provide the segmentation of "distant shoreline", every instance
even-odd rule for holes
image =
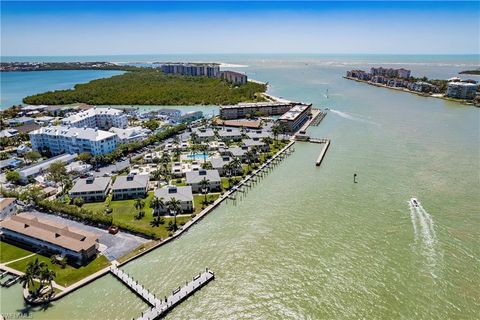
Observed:
[[[370,82],[370,81],[358,79],[356,78],[343,76],[344,79],[351,80],[358,82],[365,83],[373,86],[385,88],[401,92],[404,92],[424,97],[429,97],[436,98],[452,102],[455,102],[460,103],[466,105],[470,105],[474,106],[475,105],[473,101],[466,100],[462,99],[449,98],[442,94],[432,94],[413,91],[402,87],[393,87],[382,84]]]
[[[475,69],[477,70],[467,70],[459,72],[459,74],[475,75],[480,76],[480,69]]]

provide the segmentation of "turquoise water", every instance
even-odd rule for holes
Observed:
[[[73,88],[76,83],[85,83],[95,79],[109,77],[123,73],[120,71],[108,71],[86,70],[84,71],[47,71],[25,72],[0,72],[1,89],[0,92],[0,109],[8,108],[14,105],[22,104],[22,99],[27,96],[48,91],[56,90],[69,89]]]
[[[315,106],[331,108],[321,125],[307,129],[312,136],[330,138],[332,143],[320,168],[313,164],[321,149],[317,144],[296,143],[294,153],[244,196],[222,205],[179,239],[125,266],[125,270],[161,297],[207,266],[216,272],[216,279],[169,314],[168,319],[477,319],[480,312],[480,186],[479,165],[480,109],[473,107],[375,87],[341,78],[347,69],[358,67],[365,68],[388,60],[394,66],[403,61],[383,57],[373,57],[359,61],[348,57],[262,56],[240,58],[229,62],[249,66],[241,68],[254,78],[271,83],[270,93],[288,98],[312,102]],[[0,288],[2,312],[29,311],[34,319],[131,319],[148,307],[111,276],[107,276],[42,309],[25,309],[18,285],[8,289]],[[474,62],[454,56],[410,58],[409,65],[415,73],[429,76],[450,77]],[[417,197],[423,206],[417,209],[409,207],[410,197]],[[353,183],[353,172],[358,174],[358,183]]]
[[[204,160],[208,158],[208,155],[204,155],[203,153],[198,153],[200,154],[188,154],[187,157],[191,159],[198,160]]]

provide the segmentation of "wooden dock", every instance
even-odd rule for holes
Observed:
[[[161,300],[159,299],[122,270],[117,268],[116,266],[112,266],[110,270],[113,275],[115,276],[151,306],[148,310],[144,311],[140,317],[136,320],[154,320],[163,316],[204,286],[214,279],[215,275],[213,271],[206,269],[205,271],[193,277],[191,281],[187,281],[184,285],[172,291],[171,295]]]
[[[309,140],[312,142],[321,143],[325,144],[324,145],[316,161],[316,166],[320,166],[323,159],[330,144],[330,140],[326,139],[321,139],[325,141],[324,142],[320,142],[312,141],[312,139]]]
[[[159,300],[145,288],[126,273],[120,269],[115,266],[111,266],[110,271],[115,276],[126,285],[135,293],[145,301],[153,306],[161,305],[161,301]]]
[[[323,111],[319,110],[312,119],[310,125],[314,126],[318,126],[323,119],[326,115],[326,112],[321,112]]]

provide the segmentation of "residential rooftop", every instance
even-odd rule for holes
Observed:
[[[130,189],[135,188],[144,188],[148,185],[149,179],[149,175],[147,174],[141,174],[137,175],[117,176],[114,183],[112,187],[112,190]]]
[[[159,188],[154,191],[154,196],[158,198],[163,198],[164,203],[169,201],[173,198],[180,201],[193,201],[193,197],[192,190],[191,186],[167,186],[163,188]]]
[[[47,127],[43,127],[30,133],[31,134],[43,134],[51,136],[60,136],[64,137],[81,139],[93,141],[100,141],[106,139],[111,138],[116,136],[116,134],[111,132],[90,128],[81,128],[65,126],[49,126]]]
[[[39,218],[29,213],[18,213],[20,214],[14,215],[0,223],[0,227],[29,237],[38,239],[76,252],[89,249],[96,244],[98,237],[94,234],[58,223],[48,219]]]
[[[204,179],[206,179],[210,181],[210,182],[219,181],[221,180],[220,177],[218,170],[200,170],[196,171],[192,171],[186,172],[186,182],[189,183],[198,183]]]
[[[70,193],[88,192],[101,191],[103,192],[107,187],[111,181],[111,177],[89,177],[85,179],[78,179],[74,186],[73,187],[70,191]]]

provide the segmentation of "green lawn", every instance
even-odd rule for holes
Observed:
[[[225,192],[229,190],[229,179],[226,177],[222,177],[221,180],[221,187],[223,192]],[[241,181],[242,177],[238,176],[233,178],[232,185],[230,186],[233,186],[236,180],[236,182],[237,182]]]
[[[33,252],[23,249],[5,242],[1,241],[0,244],[0,262],[3,263],[21,258],[29,255],[35,252]]]
[[[145,202],[145,206],[143,210],[145,212],[145,216],[141,219],[138,220],[134,218],[137,212],[134,206],[135,199],[110,201],[110,206],[113,210],[112,214],[113,220],[113,224],[119,226],[120,228],[134,232],[140,233],[153,238],[164,238],[168,237],[170,232],[167,229],[169,221],[174,221],[173,217],[164,217],[165,222],[157,227],[151,225],[153,218],[153,210],[150,206],[150,203],[154,196],[154,192],[149,192],[147,197],[143,201]],[[103,211],[105,207],[105,202],[99,203],[88,203],[84,204],[84,207],[93,211]],[[180,225],[185,223],[192,218],[189,216],[177,217],[177,224]]]
[[[95,260],[91,261],[88,265],[77,268],[72,266],[68,265],[63,269],[57,264],[53,265],[48,257],[37,254],[29,258],[17,261],[7,265],[7,266],[22,272],[26,272],[25,271],[29,262],[33,261],[38,258],[40,262],[41,261],[45,262],[50,270],[53,270],[56,274],[55,282],[62,286],[68,286],[110,265],[110,263],[105,256],[98,256]]]
[[[195,206],[194,213],[196,214],[200,213],[204,208],[203,205],[204,199],[205,201],[205,196],[203,195],[194,195],[194,208]],[[207,194],[207,201],[212,202],[216,200],[220,196],[217,192],[216,194]]]
[[[173,185],[180,186],[185,186],[187,185],[185,179],[173,179],[169,182]]]

